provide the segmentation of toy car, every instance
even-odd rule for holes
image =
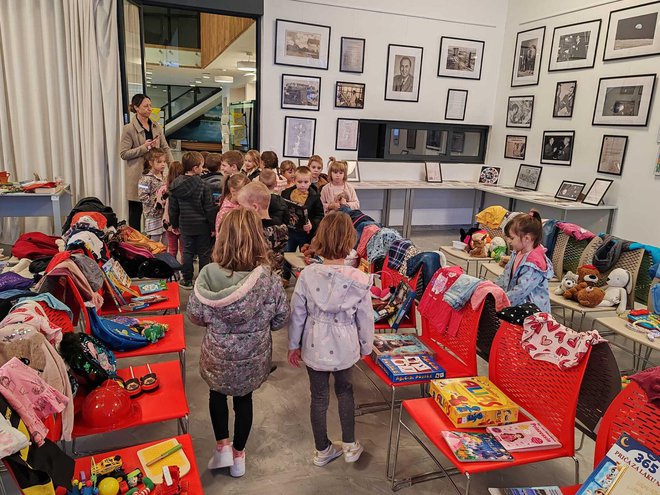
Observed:
[[[112,457],[108,457],[104,459],[97,463],[92,457],[91,470],[91,476],[102,476],[110,474],[117,471],[121,471],[122,467],[122,461],[121,456],[117,456]]]

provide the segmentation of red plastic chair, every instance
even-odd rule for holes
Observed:
[[[580,387],[589,356],[585,356],[579,365],[567,370],[562,370],[554,364],[532,359],[520,344],[523,328],[503,321],[493,343],[489,364],[489,379],[526,412],[519,414],[519,421],[526,421],[532,418],[540,422],[550,430],[563,445],[559,448],[537,451],[512,453],[514,460],[510,462],[478,462],[462,463],[457,460],[442,436],[442,431],[451,431],[457,429],[432,398],[415,399],[403,401],[400,413],[392,472],[392,490],[426,480],[447,477],[459,494],[459,489],[450,475],[459,472],[467,477],[466,495],[469,491],[471,474],[564,457],[572,457],[575,464],[575,477],[577,482],[579,464],[574,455],[574,433],[576,409]],[[435,462],[440,472],[399,480],[395,478],[401,427],[407,430],[422,446]],[[402,419],[403,409],[434,445],[453,465],[452,469],[444,468],[430,450]],[[468,432],[483,432],[483,428],[479,429],[464,428]]]
[[[635,381],[631,381],[617,396],[611,403],[602,419],[598,433],[594,454],[594,468],[597,466],[623,432],[627,433],[655,453],[660,451],[660,408],[649,402],[646,394]],[[574,495],[580,487],[579,485],[568,487],[562,487],[562,492],[566,495]]]
[[[381,271],[377,272],[381,277],[381,283],[383,287],[392,287],[396,288],[400,282],[404,282],[408,284],[412,291],[415,292],[418,280],[421,274],[421,270],[411,279],[409,279],[395,270],[388,268],[389,257],[386,256]],[[416,301],[414,301],[408,313],[399,326],[398,329],[417,329],[416,306]],[[391,328],[386,320],[385,322],[375,323],[375,330],[386,330]]]

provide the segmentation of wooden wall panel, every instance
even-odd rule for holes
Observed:
[[[201,31],[201,64],[204,69],[229,46],[247,29],[255,22],[254,19],[211,14],[201,13],[200,17]]]

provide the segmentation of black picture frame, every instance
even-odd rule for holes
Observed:
[[[356,125],[356,132],[355,147],[339,147],[339,135],[341,123],[343,121],[349,121],[359,123],[359,119],[355,119],[337,118],[336,133],[335,150],[344,151],[357,151],[358,147],[359,137],[359,125]]]
[[[360,178],[359,165],[358,161],[350,160],[346,162],[348,167],[347,170],[347,179],[346,177],[347,182],[360,182]]]
[[[334,107],[337,108],[364,109],[364,106],[366,94],[366,84],[346,81],[337,81],[335,85],[335,102]],[[343,89],[349,87],[354,88],[350,91],[359,93],[353,99],[351,95],[345,96]]]
[[[599,125],[611,127],[617,127],[621,126],[632,127],[647,127],[650,116],[655,89],[657,74],[640,74],[642,75],[619,76],[613,76],[600,78],[594,106],[594,110],[592,120],[592,125],[597,126]],[[649,96],[643,111],[638,111],[637,120],[631,118],[626,120],[630,116],[620,115],[603,115],[603,110],[608,102],[608,81],[619,80],[621,84],[625,84],[624,81],[628,79],[628,84],[641,84],[646,86],[649,91],[646,92]],[[616,112],[616,106],[619,102],[615,101],[612,110]],[[643,119],[638,118],[640,113],[645,116]],[[642,108],[642,102],[640,97],[639,107]],[[642,96],[646,99],[642,90]]]
[[[526,155],[527,135],[507,135],[505,139],[504,158],[509,159],[524,160]],[[509,144],[516,140],[523,140],[523,147],[522,154],[514,155],[507,153],[510,149]]]
[[[364,73],[364,59],[366,43],[366,38],[346,37],[341,37],[340,42],[339,72],[354,73]],[[358,41],[362,42],[362,49],[360,69],[358,70],[351,70],[344,68],[344,40]]]
[[[321,86],[321,77],[313,76],[306,76],[294,74],[282,74],[281,79],[281,102],[280,109],[289,109],[307,111],[320,111]],[[287,78],[303,80],[315,80],[318,84],[318,92],[316,100],[316,105],[311,105],[287,103],[285,101],[287,97],[285,93],[285,82]],[[306,93],[305,99],[309,96]],[[302,98],[302,95],[298,95]]]
[[[617,176],[621,176],[622,174],[625,159],[625,155],[627,150],[628,136],[616,135],[603,135],[599,156],[599,160],[598,164],[597,173],[601,174],[605,174]],[[620,160],[618,167],[618,172],[615,168],[614,171],[603,170],[604,165],[603,158],[603,152],[605,149],[607,138],[615,140],[624,139],[623,148]]]
[[[425,162],[425,178],[426,182],[433,183],[443,183],[442,175],[441,162]],[[431,173],[429,172],[431,168]]]
[[[558,189],[555,195],[555,199],[560,199],[566,201],[570,201],[577,202],[583,190],[586,185],[585,183],[565,180],[563,180]],[[560,195],[563,188],[567,185],[578,186],[580,190],[576,190],[577,194],[573,196]]]
[[[531,128],[533,120],[534,102],[534,95],[517,95],[508,97],[506,121],[506,127],[513,128]],[[512,119],[516,115],[512,113],[512,103],[514,104],[519,103],[511,100],[520,100],[519,107],[526,102],[530,102],[531,106],[529,110],[529,120],[527,123],[527,119],[522,119],[523,115],[521,113],[521,119],[519,123],[517,123]]]
[[[421,78],[423,63],[423,47],[410,45],[388,44],[388,49],[385,84],[384,100],[389,101],[411,102],[415,103],[419,101],[419,95],[421,88]],[[394,66],[396,62],[396,57],[411,57],[415,58],[416,64],[413,68],[412,73],[413,81],[411,90],[395,90],[396,78],[402,76],[394,76],[391,86],[389,81],[390,65]],[[416,51],[415,55],[408,54],[407,51]],[[397,49],[400,49],[399,53],[395,53]]]
[[[553,104],[553,118],[572,118],[577,90],[577,80],[571,81],[563,81],[557,82],[555,93],[555,96]],[[563,107],[559,105],[563,102],[559,99],[561,98],[560,91],[564,85],[571,86],[573,87],[572,99],[571,97],[570,102],[570,110],[565,114],[561,114]]]
[[[292,116],[285,116],[285,120],[283,138],[283,156],[293,158],[307,158],[314,155],[315,139],[315,135],[317,119],[313,118]],[[289,153],[290,149],[294,151],[296,149],[287,147],[289,135],[289,122],[294,120],[309,121],[313,121],[311,132],[311,146],[309,150],[302,150],[299,154]]]
[[[468,90],[460,89],[456,89],[450,88],[447,92],[447,96],[445,110],[445,115],[443,119],[453,121],[465,121],[465,116],[466,111],[468,96]],[[465,97],[461,114],[463,116],[459,118],[457,117],[449,117],[448,114],[449,104],[452,93],[465,93]]]
[[[588,190],[581,203],[589,205],[598,206],[602,202],[604,197],[614,181],[610,179],[596,178]],[[607,183],[607,184],[603,190],[599,192],[596,200],[590,200],[590,196],[594,187],[598,184]]]
[[[592,68],[595,66],[595,62],[596,54],[598,49],[599,35],[602,23],[601,19],[593,19],[593,20],[576,23],[560,26],[554,28],[548,63],[548,72],[552,72],[570,70],[576,70]],[[584,59],[588,61],[582,65],[568,61],[558,61],[556,58],[556,50],[560,47],[555,45],[557,33],[568,28],[573,28],[569,33],[580,34],[576,31],[582,26],[586,27],[591,24],[598,26],[591,30],[591,34],[595,33],[593,50],[589,50],[589,44],[585,49],[585,54]],[[581,48],[572,45],[570,50],[581,50]],[[565,63],[563,67],[559,64]]]
[[[573,153],[575,145],[575,131],[571,130],[560,130],[556,131],[544,131],[541,147],[541,156],[540,163],[545,164],[567,166],[571,166]],[[561,138],[563,141],[555,144],[554,138]],[[564,142],[570,137],[570,143]],[[568,152],[565,151],[570,144],[570,147]]]
[[[656,55],[660,53],[660,15],[660,1],[653,1],[639,5],[635,5],[628,7],[611,11],[609,14],[608,24],[604,46],[603,55],[603,61],[614,60],[622,60]],[[617,23],[617,28],[620,27],[620,21],[623,19],[616,19],[617,15],[622,12],[632,10],[637,10],[641,11],[653,5],[657,6],[653,9],[657,14],[655,21],[655,26],[653,39],[654,41],[652,50],[645,53],[639,53],[643,50],[638,50],[642,46],[620,47],[622,51],[618,57],[612,55],[615,50],[616,41],[616,37],[612,31],[614,29],[613,20]],[[639,30],[637,22],[634,29]],[[625,55],[624,51],[628,51],[629,55]],[[612,40],[614,40],[611,46]]]
[[[483,62],[483,54],[485,50],[485,42],[481,40],[477,40],[444,36],[441,37],[437,76],[440,77],[448,77],[461,79],[480,80],[481,78]],[[465,73],[469,73],[469,71],[452,69],[447,68],[447,46],[452,40],[458,42],[466,42],[466,45],[473,44],[477,52],[475,62],[478,66],[478,71],[474,70],[474,76],[465,75]],[[443,69],[443,64],[446,67]],[[455,70],[457,72],[451,72]]]
[[[538,188],[540,182],[540,178],[542,174],[543,167],[534,165],[521,164],[519,167],[518,172],[514,186],[517,189],[522,189],[536,191]],[[526,187],[521,181],[521,174],[528,169],[533,169],[538,171],[538,175],[536,176],[535,183],[533,187]]]
[[[482,184],[493,185],[497,185],[501,176],[501,168],[492,166],[482,166],[480,172],[478,183]]]
[[[546,27],[543,26],[538,27],[518,32],[516,38],[516,43],[514,49],[514,53],[511,78],[511,87],[535,86],[539,84],[540,74],[542,63],[542,58],[545,34]],[[531,75],[532,76],[520,76],[516,77],[516,66],[521,54],[519,50],[521,48],[520,43],[521,36],[534,31],[539,31],[540,43],[540,47],[535,47],[534,62],[535,69]],[[532,82],[522,81],[517,81],[517,79],[523,79],[526,77],[532,77]],[[538,64],[536,61],[536,57],[538,57]]]
[[[310,68],[324,70],[328,70],[329,64],[329,59],[331,35],[331,27],[323,25],[297,21],[282,19],[275,19],[275,32],[274,55],[274,64],[279,65]],[[280,24],[288,23],[303,26],[312,26],[315,28],[321,28],[323,31],[327,31],[327,51],[325,54],[325,60],[320,60],[320,64],[300,63],[292,63],[292,60],[288,60],[288,64],[284,56],[278,51],[282,48],[279,43],[280,37]],[[308,57],[304,59],[309,62],[310,58]]]

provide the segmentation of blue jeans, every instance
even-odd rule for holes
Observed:
[[[305,244],[310,243],[312,238],[309,234],[302,232],[289,229],[288,234],[288,240],[285,248],[285,252],[294,252]],[[291,276],[291,267],[285,260],[283,264],[282,276],[285,280],[289,280]]]
[[[196,254],[198,257],[199,271],[210,262],[210,258],[212,245],[212,239],[210,234],[186,235],[182,234],[181,239],[183,247],[183,266],[182,273],[184,281],[192,281],[194,273],[193,259]]]

